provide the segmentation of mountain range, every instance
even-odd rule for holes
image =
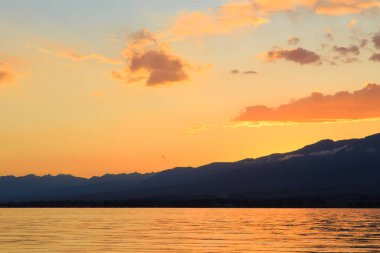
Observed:
[[[11,176],[0,177],[0,202],[2,206],[147,206],[210,206],[275,207],[279,206],[290,207],[380,207],[380,133],[361,139],[355,139],[335,141],[331,140],[323,140],[294,151],[282,154],[278,153],[254,159],[250,158],[235,162],[217,162],[195,168],[191,167],[179,167],[155,173],[142,174],[138,173],[112,175],[108,174],[100,177],[84,178],[69,175],[45,176],[28,175],[19,177]]]

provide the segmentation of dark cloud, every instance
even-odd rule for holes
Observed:
[[[380,49],[380,32],[375,34],[374,34],[372,38],[372,41],[376,49]]]
[[[248,75],[253,74],[257,74],[257,72],[252,70],[245,71],[241,71],[237,69],[234,69],[230,71],[230,73],[235,75],[238,74]]]
[[[318,64],[321,62],[321,56],[314,52],[298,47],[298,48],[290,50],[276,49],[270,51],[266,53],[265,58],[268,61],[274,61],[279,59],[283,59],[297,63],[301,65]]]
[[[380,62],[380,54],[379,53],[376,53],[372,54],[372,55],[369,59],[369,60],[377,62]]]
[[[263,105],[248,106],[234,121],[246,121],[255,123],[266,122],[296,122],[300,123],[315,122],[331,122],[343,120],[354,120],[376,118],[380,117],[380,85],[374,84],[369,84],[363,89],[350,93],[346,91],[339,92],[333,95],[325,95],[321,93],[314,93],[307,97],[295,100],[287,104],[281,105],[275,108],[271,108]]]
[[[349,63],[353,62],[358,61],[358,57],[360,54],[360,48],[357,46],[353,45],[349,47],[338,46],[334,46],[332,49],[337,55],[334,60],[338,60],[344,63]]]
[[[147,85],[152,85],[163,84],[167,83],[178,82],[188,79],[188,76],[185,71],[185,64],[180,58],[172,56],[168,54],[164,51],[148,51],[141,55],[137,55],[131,59],[130,70],[133,74],[134,73],[140,70],[146,70],[149,74],[147,81]]]
[[[171,84],[187,80],[189,78],[187,71],[191,66],[183,59],[171,52],[169,46],[164,43],[160,43],[155,34],[152,33],[147,30],[141,30],[130,35],[129,40],[125,49],[123,52],[123,56],[127,64],[126,68],[122,71],[116,71],[112,72],[112,75],[115,79],[122,80],[128,83],[136,82],[144,80],[148,86],[153,86],[163,84]]]
[[[366,47],[368,43],[368,40],[366,39],[361,39],[360,41],[360,45],[358,45],[362,48]]]
[[[348,55],[358,55],[360,54],[360,50],[358,46],[355,46],[353,45],[349,47],[338,46],[334,46],[333,49],[336,52],[340,54],[345,56]]]

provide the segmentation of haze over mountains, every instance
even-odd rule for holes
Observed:
[[[195,168],[188,167],[171,169],[156,173],[138,174],[140,173],[108,175],[86,179],[68,175],[42,176],[29,175],[20,177],[8,176],[0,177],[0,202],[65,201],[136,201],[154,202],[162,201],[166,203],[182,201],[204,201],[208,200],[225,202],[232,201],[248,202],[252,205],[261,201],[273,199],[280,200],[299,199],[303,201],[310,199],[330,203],[339,203],[346,207],[348,203],[362,201],[370,201],[372,205],[380,205],[380,133],[361,139],[355,139],[338,141],[326,140],[321,141],[292,152],[281,154],[274,154],[254,159],[247,159],[235,162],[214,163]]]

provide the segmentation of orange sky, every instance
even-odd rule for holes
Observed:
[[[165,0],[146,3],[136,0],[107,2],[88,0],[54,2],[45,0],[15,1],[4,2],[0,11],[0,29],[3,35],[0,45],[0,114],[2,118],[0,126],[0,175],[49,174],[67,173],[86,177],[108,173],[149,172],[180,166],[196,166],[215,161],[231,161],[278,152],[285,152],[324,138],[339,139],[363,137],[380,131],[380,2],[376,0],[359,1],[355,0],[295,0],[283,1],[249,0],[223,1],[211,0],[198,2]]]

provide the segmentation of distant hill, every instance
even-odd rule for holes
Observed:
[[[188,167],[171,169],[156,173],[141,174],[137,173],[130,174],[108,175],[88,179],[65,175],[39,177],[34,175],[19,177],[8,176],[0,178],[0,203],[17,202],[32,206],[31,202],[52,205],[62,203],[90,205],[153,206],[318,206],[324,207],[357,206],[380,206],[380,133],[362,139],[340,140],[342,141],[323,140],[292,152],[281,154],[274,154],[254,159],[247,159],[235,162],[214,163],[195,168]]]

